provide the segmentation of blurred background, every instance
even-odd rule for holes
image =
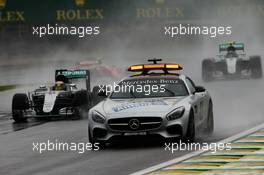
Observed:
[[[217,54],[218,44],[222,42],[238,41],[246,43],[246,49],[247,53],[261,53],[264,36],[262,34],[264,23],[263,19],[264,13],[264,2],[260,0],[232,0],[234,1],[224,0],[220,1],[214,0],[113,0],[47,0],[43,1],[27,0],[18,1],[14,0],[0,0],[0,70],[1,75],[0,84],[23,84],[32,83],[32,80],[37,83],[50,80],[54,67],[62,67],[72,65],[79,61],[91,60],[101,57],[106,64],[114,64],[125,69],[128,64],[142,62],[149,58],[156,57],[171,61],[187,64],[191,62],[184,70],[195,75],[200,75],[200,61],[205,57],[213,56]],[[172,38],[164,35],[164,26],[169,25],[177,25],[180,24],[185,24],[205,26],[232,26],[232,35],[219,35],[214,38],[200,35],[182,36]],[[40,38],[32,34],[33,31],[32,26],[44,26],[48,24],[53,25],[57,24],[64,26],[100,26],[100,35],[81,38],[74,36],[47,36]],[[37,69],[38,74],[34,74],[34,69]],[[9,71],[13,69],[14,67],[15,71]]]

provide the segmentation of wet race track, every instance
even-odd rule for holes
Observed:
[[[11,116],[11,105],[12,95],[16,92],[24,92],[38,86],[36,85],[24,85],[13,90],[0,92],[1,105],[0,120],[0,174],[28,175],[33,174],[90,174],[94,175],[121,174],[128,174],[189,153],[191,151],[177,151],[173,153],[164,150],[165,146],[162,142],[154,140],[142,139],[133,139],[128,142],[117,144],[98,151],[86,151],[82,154],[77,151],[45,151],[41,153],[33,149],[33,143],[39,142],[58,141],[72,143],[84,143],[88,142],[87,129],[87,120],[73,120],[69,119],[65,120],[58,119],[44,120],[31,119],[26,123],[14,123]],[[199,138],[196,142],[216,142],[245,130],[249,129],[261,123],[263,123],[264,119],[263,115],[264,111],[263,107],[264,101],[263,94],[264,80],[249,80],[221,81],[209,83],[203,83],[200,79],[198,73],[193,77],[197,84],[202,84],[208,89],[212,96],[214,104],[215,130],[214,134],[208,138]],[[8,75],[6,72],[6,76],[18,76],[16,75]]]

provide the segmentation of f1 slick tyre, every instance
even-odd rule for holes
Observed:
[[[254,56],[250,57],[250,64],[251,74],[252,72],[251,77],[255,79],[262,78],[262,67],[261,60],[260,56]]]
[[[77,91],[74,96],[73,102],[73,106],[76,107],[81,106],[88,105],[88,96],[87,91],[83,90],[79,91]]]
[[[73,101],[74,113],[73,119],[81,119],[86,117],[89,109],[90,107],[90,103],[92,102],[89,102],[90,98],[89,99],[89,95],[86,90],[82,90],[80,91],[79,91],[75,93]]]
[[[207,120],[206,133],[207,135],[211,135],[213,133],[214,129],[214,123],[213,108],[213,104],[211,100],[210,100],[209,104],[208,113]]]
[[[194,142],[195,140],[196,135],[195,130],[195,124],[193,111],[191,110],[190,112],[188,124],[187,131],[185,137],[183,138],[185,142]]]
[[[24,111],[28,109],[29,109],[29,102],[28,98],[26,94],[22,94],[18,93],[20,94],[16,94],[13,96],[12,103],[12,113],[13,119],[17,122],[26,122],[27,120],[27,119],[24,115]]]
[[[88,111],[86,107],[85,109],[85,106],[81,106],[79,107],[75,107],[74,110],[74,114],[72,118],[74,120],[79,120],[85,118],[87,118]]]
[[[213,79],[213,63],[211,59],[204,59],[202,62],[202,79],[207,82],[212,81]]]

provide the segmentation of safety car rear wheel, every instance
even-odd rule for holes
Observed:
[[[214,129],[214,124],[213,109],[213,104],[211,100],[210,99],[208,111],[207,122],[206,130],[206,134],[211,135],[213,133]]]
[[[28,98],[26,94],[24,94],[18,93],[20,94],[16,94],[13,96],[12,103],[12,113],[13,119],[17,122],[26,122],[27,120],[27,119],[24,115],[24,111],[28,109],[29,109],[29,102]]]
[[[250,62],[251,76],[251,77],[255,79],[262,78],[262,67],[261,60],[260,56],[252,56],[254,57],[250,57],[250,61],[248,62]]]

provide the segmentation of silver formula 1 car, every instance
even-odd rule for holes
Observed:
[[[219,51],[221,54],[214,58],[208,58],[203,60],[202,63],[202,77],[204,81],[210,81],[222,79],[235,79],[250,78],[257,79],[262,77],[262,72],[261,57],[259,56],[246,56],[245,52],[244,51],[244,44],[242,43],[228,43],[226,44],[220,44],[219,47]],[[223,54],[221,53],[226,52]]]
[[[17,122],[22,122],[26,121],[28,117],[47,117],[70,116],[76,118],[82,118],[83,114],[87,113],[90,104],[89,91],[89,74],[88,70],[56,70],[55,77],[56,82],[54,86],[46,87],[48,86],[41,86],[33,91],[26,94],[22,93],[18,93],[13,96],[12,105],[12,111],[13,119]],[[78,79],[86,79],[85,83],[86,89],[79,89],[73,81]]]
[[[182,138],[186,140],[193,141],[195,137],[201,134],[211,134],[214,128],[213,111],[213,102],[207,90],[200,86],[196,86],[192,80],[187,76],[170,72],[182,69],[181,65],[177,64],[158,64],[156,59],[154,59],[154,64],[143,64],[131,66],[128,71],[140,71],[140,74],[123,79],[107,97],[89,111],[88,122],[88,129],[89,139],[91,143],[98,142],[103,145],[108,142],[118,139],[121,137],[127,137],[133,135],[158,136],[165,138]],[[105,96],[105,92],[102,88],[98,95]]]

